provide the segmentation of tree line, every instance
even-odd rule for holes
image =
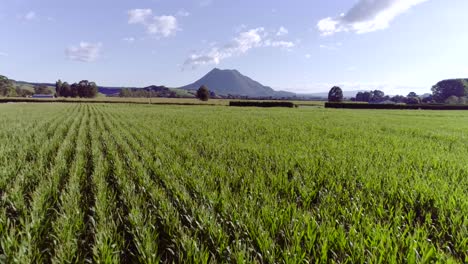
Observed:
[[[350,101],[356,102],[379,103],[399,103],[414,104],[418,104],[422,101],[420,97],[414,92],[410,92],[407,96],[397,95],[392,97],[387,95],[381,90],[374,90],[372,91],[357,92],[356,97],[350,98]],[[328,101],[333,102],[340,102],[344,100],[342,89],[336,86],[332,87],[328,95]],[[426,96],[423,100],[426,100]]]
[[[382,91],[378,90],[358,92],[355,97],[349,98],[350,101],[358,102],[377,103],[394,103],[417,104],[425,103],[448,104],[468,104],[468,79],[451,79],[447,80],[444,80],[431,87],[432,95],[422,96],[412,92],[405,96],[401,95],[389,96]],[[328,100],[331,102],[340,102],[344,100],[343,93],[340,87],[335,86],[329,91]]]
[[[15,86],[14,81],[7,78],[7,77],[0,75],[0,96],[5,97],[26,97],[30,96],[34,93],[33,92],[27,89],[23,89],[19,86]]]
[[[155,85],[143,88],[124,88],[120,90],[119,95],[121,97],[132,97],[136,98],[140,97],[141,98],[158,97],[162,97],[173,98],[177,97],[177,93],[168,88],[164,86],[153,86]]]
[[[59,79],[56,83],[56,96],[59,97],[70,97],[74,98],[78,97],[83,98],[93,98],[97,96],[98,92],[98,88],[96,84],[97,83],[86,81],[88,80],[83,80],[78,83],[74,83],[70,86],[67,82],[63,82]]]

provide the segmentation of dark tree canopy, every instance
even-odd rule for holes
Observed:
[[[405,103],[406,101],[406,97],[401,95],[397,95],[393,96],[390,100],[396,103]]]
[[[385,100],[385,93],[383,91],[379,90],[373,90],[375,91],[371,91],[372,96],[371,101],[374,102],[381,102]]]
[[[372,100],[373,96],[374,95],[370,92],[366,92],[368,91],[364,92],[358,92],[356,96],[356,101],[363,102],[370,102]]]
[[[442,103],[446,101],[450,96],[463,97],[468,94],[468,84],[467,80],[461,79],[453,79],[449,80],[444,80],[439,82],[435,85],[431,89],[433,93],[433,99],[437,102]]]
[[[70,86],[67,82],[62,83],[60,80],[56,82],[56,92],[57,96],[66,97],[72,97],[91,98],[96,97],[96,96],[98,92],[98,88],[96,84],[94,82],[90,82],[86,80],[83,80],[78,83],[75,83]]]
[[[204,85],[202,85],[197,91],[196,95],[198,99],[202,100],[203,101],[208,101],[210,97],[210,92],[206,86]]]
[[[337,86],[333,86],[329,92],[328,97],[328,101],[331,102],[339,102],[343,101],[343,92],[341,88]]]
[[[421,102],[420,98],[416,96],[412,96],[414,97],[407,97],[406,102],[406,104],[420,104]]]
[[[433,97],[434,96],[430,95],[426,97],[424,97],[421,101],[424,103],[433,103]]]

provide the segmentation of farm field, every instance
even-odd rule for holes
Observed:
[[[211,99],[208,101],[202,101],[198,99],[194,98],[165,98],[159,97],[149,98],[110,97],[82,98],[65,98],[39,99],[35,98],[13,97],[0,97],[0,102],[50,102],[71,102],[69,103],[77,102],[106,103],[128,103],[143,104],[182,105],[214,105],[225,106],[229,105],[229,101],[246,101],[246,100],[228,99]],[[291,102],[297,105],[302,106],[306,106],[323,107],[325,102],[323,101],[285,101]],[[255,100],[247,100],[248,101],[257,101]]]
[[[468,112],[458,111],[339,110],[310,107],[287,109],[232,108],[224,106],[161,106],[153,105],[62,103],[14,103],[0,106],[0,262],[19,263],[275,263],[468,263]]]

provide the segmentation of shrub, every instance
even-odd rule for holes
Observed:
[[[325,108],[330,108],[353,109],[388,109],[411,110],[419,110],[417,109],[426,110],[468,110],[468,105],[457,105],[435,104],[416,104],[412,105],[396,104],[368,104],[346,103],[333,103],[327,102],[325,104]]]
[[[290,102],[285,102],[259,101],[230,101],[228,106],[247,107],[287,107],[292,108],[297,106],[294,103]]]

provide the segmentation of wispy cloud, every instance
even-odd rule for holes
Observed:
[[[24,17],[25,20],[33,20],[37,18],[37,16],[35,12],[33,11],[31,11],[27,13]]]
[[[381,30],[388,28],[393,20],[398,16],[404,13],[413,7],[429,0],[359,0],[348,12],[337,17],[328,17],[320,20],[317,24],[317,26],[322,35],[326,36],[341,32],[354,32],[360,34]]]
[[[192,54],[184,63],[186,67],[190,66],[194,68],[201,65],[212,64],[219,64],[221,60],[234,56],[244,54],[251,49],[260,46],[265,35],[265,31],[263,27],[259,27],[251,30],[240,33],[232,42],[225,45],[221,47],[214,47],[210,50],[206,52],[201,52]]]
[[[289,33],[288,29],[282,26],[281,26],[277,32],[276,35],[279,36],[283,36],[288,34]]]
[[[128,43],[132,43],[136,41],[137,40],[133,37],[125,37],[127,38],[123,38],[122,40]]]
[[[135,9],[128,11],[128,24],[139,24],[144,26],[148,34],[153,35],[165,37],[169,37],[175,35],[178,30],[180,30],[178,26],[178,22],[176,17],[171,15],[154,16],[151,9]]]
[[[295,43],[290,41],[275,41],[267,40],[264,42],[264,46],[266,47],[270,47],[281,48],[290,49],[294,47],[295,47]]]
[[[30,11],[24,14],[17,15],[17,17],[19,20],[28,21],[32,21],[38,19],[38,16],[36,12],[34,11]]]
[[[256,28],[241,32],[230,42],[222,46],[216,45],[205,51],[195,52],[188,57],[183,64],[183,68],[191,67],[192,69],[202,65],[213,64],[218,64],[223,60],[232,57],[241,55],[246,53],[253,48],[266,47],[281,48],[290,49],[296,45],[293,42],[281,40],[272,39],[263,27]]]
[[[75,61],[86,62],[92,62],[96,61],[99,57],[101,52],[102,44],[100,43],[96,43],[80,42],[80,44],[76,46],[71,46],[66,49],[65,53],[68,59]]]
[[[177,16],[182,17],[186,17],[190,16],[190,13],[184,9],[180,9],[177,13]]]
[[[8,55],[8,53],[2,52],[0,52],[0,56],[3,57],[7,57]]]
[[[343,44],[341,42],[337,42],[337,43],[324,44],[320,44],[319,46],[321,49],[332,50],[338,50]]]

